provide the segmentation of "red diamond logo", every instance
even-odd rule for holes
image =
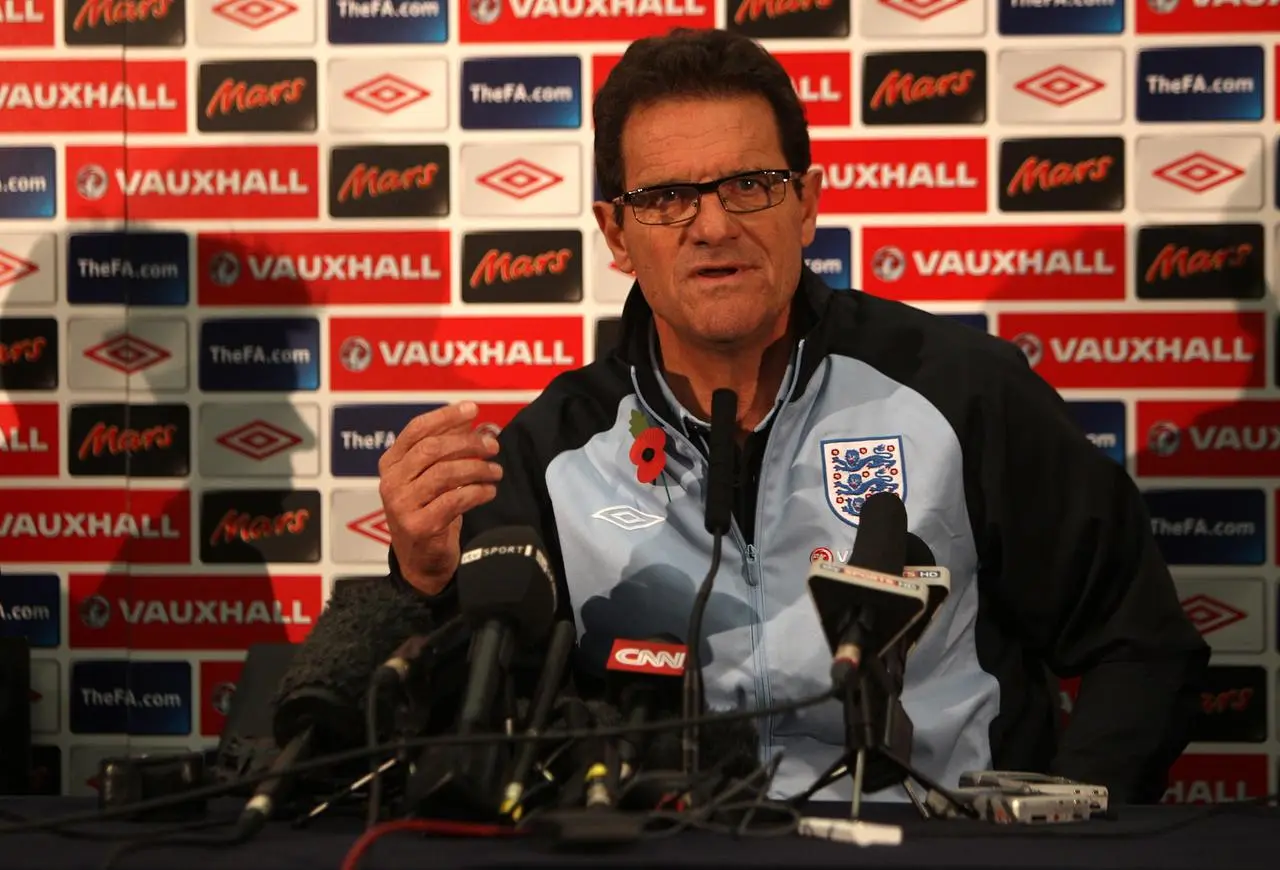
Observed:
[[[1196,194],[1201,194],[1244,175],[1245,170],[1198,150],[1182,157],[1154,171],[1153,176]]]
[[[346,527],[350,530],[385,545],[390,545],[391,537],[384,510],[378,510],[349,522]]]
[[[1032,97],[1055,106],[1064,106],[1097,92],[1105,87],[1104,82],[1064,65],[1057,65],[1041,71],[1014,84],[1016,89]]]
[[[517,159],[496,168],[477,178],[478,183],[498,192],[518,200],[522,200],[552,187],[563,181],[563,177],[542,167],[523,159]]]
[[[344,92],[346,98],[362,106],[387,115],[393,114],[430,96],[430,92],[396,75],[386,73],[356,86]]]
[[[287,0],[226,0],[212,8],[214,13],[236,24],[252,30],[259,30],[298,11],[298,7]]]
[[[0,248],[0,289],[15,284],[22,279],[38,271],[38,265],[16,256]]]
[[[890,8],[921,20],[928,19],[962,4],[968,0],[880,0],[881,4]]]
[[[127,333],[122,333],[84,351],[84,356],[90,359],[128,375],[147,369],[171,357],[170,351]]]
[[[232,451],[254,460],[260,461],[285,451],[302,442],[302,438],[267,421],[258,419],[221,434],[215,440],[221,445]]]
[[[1199,594],[1186,599],[1181,602],[1183,610],[1201,634],[1208,634],[1226,627],[1247,618],[1245,613],[1210,596]]]

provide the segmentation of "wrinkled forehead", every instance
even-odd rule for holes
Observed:
[[[621,148],[624,189],[711,180],[751,170],[783,168],[785,161],[778,126],[769,103],[761,96],[749,94],[670,98],[638,106],[631,111],[623,128]]]

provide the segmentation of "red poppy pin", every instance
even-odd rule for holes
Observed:
[[[630,461],[636,466],[636,478],[640,483],[655,484],[660,478],[670,500],[670,492],[666,480],[667,440],[666,431],[659,426],[652,425],[641,410],[632,410],[629,429],[634,438],[629,454]]]

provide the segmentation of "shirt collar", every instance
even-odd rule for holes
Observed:
[[[669,407],[675,415],[676,423],[687,438],[695,432],[705,435],[710,432],[710,423],[701,419],[684,407],[678,400],[669,385],[661,368],[656,330],[651,324],[649,332],[649,349],[650,363],[659,388]],[[758,433],[767,429],[776,413],[790,395],[793,381],[797,375],[798,343],[792,346],[788,363],[772,408],[760,422],[753,431]]]

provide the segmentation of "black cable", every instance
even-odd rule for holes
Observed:
[[[366,749],[369,753],[369,765],[372,778],[369,785],[368,802],[366,810],[366,830],[376,826],[381,809],[382,777],[380,773],[377,750],[378,742],[378,705],[381,681],[373,680],[366,693]]]
[[[301,762],[279,771],[263,771],[185,792],[104,810],[95,810],[46,819],[34,819],[21,824],[0,826],[0,835],[33,832],[123,818],[139,813],[170,808],[198,800],[220,797],[267,780],[321,770],[343,764],[367,760],[370,749],[361,748],[321,756]],[[634,724],[629,723],[603,728],[543,732],[539,734],[498,732],[464,735],[453,734],[400,740],[378,745],[376,753],[402,752],[409,749],[452,746],[470,746],[522,742],[531,740],[548,742],[606,737],[620,737],[639,732],[673,730],[685,727],[687,723],[683,718]],[[819,705],[830,700],[833,694],[829,691],[809,698],[759,709],[709,714],[697,717],[698,723],[743,721],[778,715]]]
[[[180,835],[196,831],[236,823],[236,816],[214,819],[208,819],[186,825],[180,830],[161,831],[134,837],[122,843],[109,853],[100,870],[114,870],[124,858],[131,854],[151,849],[170,847],[223,848],[233,847],[249,841],[258,831],[240,827],[221,837],[214,837],[181,839]]]
[[[713,535],[712,556],[709,569],[699,587],[693,603],[688,624],[682,714],[687,723],[682,736],[682,757],[684,770],[691,775],[697,775],[699,767],[699,744],[700,734],[697,725],[692,723],[705,707],[705,699],[700,658],[700,648],[703,620],[722,558],[723,534],[717,532]]]

